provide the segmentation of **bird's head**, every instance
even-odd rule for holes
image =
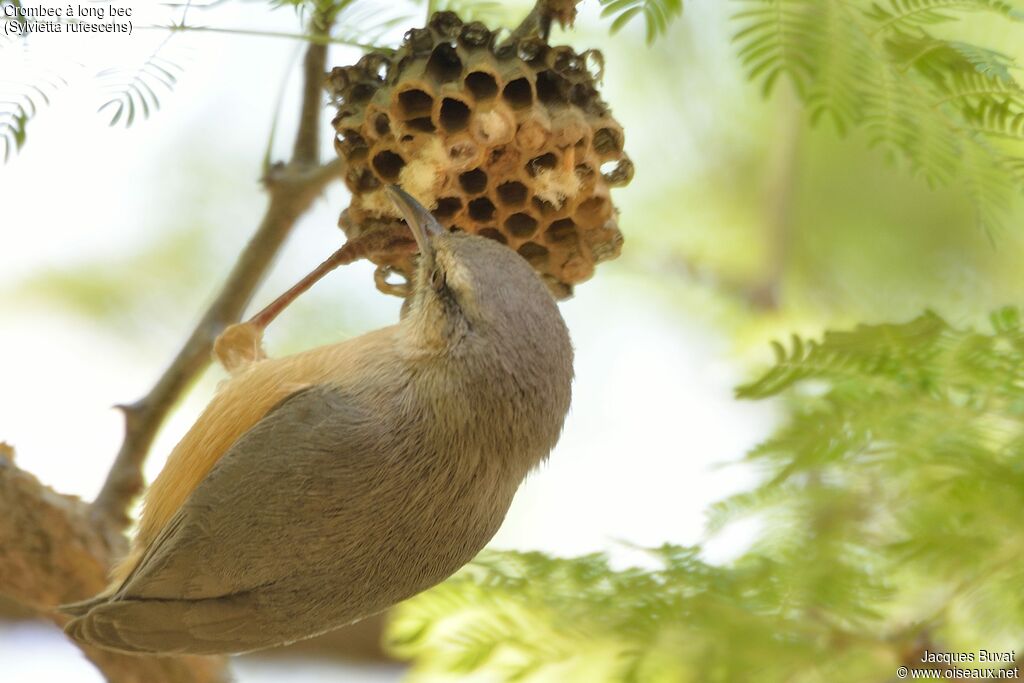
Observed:
[[[481,335],[493,339],[511,335],[527,342],[533,337],[566,336],[564,325],[552,295],[525,259],[508,247],[490,239],[461,232],[448,233],[424,206],[398,186],[390,186],[387,191],[410,227],[419,248],[419,257],[405,322],[428,347],[440,349],[450,348],[472,335]]]

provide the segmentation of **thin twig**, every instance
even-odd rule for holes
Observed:
[[[125,438],[100,492],[91,506],[95,516],[117,529],[125,529],[131,520],[127,512],[144,487],[141,469],[157,432],[170,410],[209,363],[213,341],[225,327],[238,321],[295,223],[329,182],[341,176],[342,164],[338,159],[322,165],[317,165],[322,103],[321,88],[325,69],[326,45],[312,42],[306,49],[301,116],[291,163],[275,165],[264,180],[269,194],[267,210],[257,230],[240,255],[225,284],[173,361],[149,392],[136,402],[120,407],[125,414]],[[315,16],[312,23],[315,33],[329,32],[330,22]]]
[[[161,30],[173,32],[201,32],[273,38],[281,38],[306,42],[310,44],[328,45],[335,44],[353,47],[366,51],[393,51],[392,47],[367,43],[363,43],[320,33],[301,33],[232,28],[178,24],[168,24],[166,25],[150,25],[137,27],[144,30]]]
[[[311,166],[318,163],[320,138],[319,124],[324,103],[323,87],[326,70],[327,45],[313,42],[306,49],[303,68],[304,75],[301,113],[293,149],[292,162]],[[313,28],[314,35],[322,36],[327,33],[322,26],[318,26],[314,17]]]

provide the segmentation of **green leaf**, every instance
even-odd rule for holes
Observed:
[[[602,9],[600,17],[605,18],[613,18],[610,28],[610,34],[615,35],[627,24],[640,14],[644,15],[646,42],[651,45],[658,37],[666,34],[672,21],[680,16],[683,11],[683,0],[601,0]]]
[[[614,35],[633,18],[634,15],[641,12],[643,8],[636,6],[634,6],[619,14],[612,23],[610,27],[610,33]]]
[[[13,63],[10,69],[5,69],[5,74],[10,80],[5,79],[0,87],[0,145],[2,149],[3,163],[7,163],[16,154],[21,151],[26,143],[29,124],[42,108],[51,104],[51,95],[68,84],[63,78],[43,69],[36,68],[29,52],[23,48],[18,56],[24,60],[21,64]],[[20,48],[6,47],[0,50],[0,56],[13,62],[17,57],[4,57]]]
[[[110,68],[99,72],[96,77],[108,94],[106,99],[98,108],[98,113],[113,107],[113,114],[107,124],[114,127],[122,123],[127,128],[132,126],[136,120],[136,114],[140,111],[142,119],[147,119],[160,108],[160,99],[154,86],[159,85],[168,92],[172,92],[177,83],[177,78],[173,72],[182,72],[182,67],[162,56],[171,37],[170,36],[135,69]]]
[[[815,0],[739,0],[743,6],[733,17],[738,55],[751,80],[759,81],[767,96],[784,76],[807,106],[809,122],[831,121],[841,134],[862,129],[869,145],[883,150],[888,158],[900,159],[931,186],[954,185],[962,187],[975,207],[979,225],[990,232],[1002,224],[1015,196],[1024,191],[1024,183],[1013,154],[1001,141],[1024,141],[1024,96],[1015,76],[1017,65],[1012,57],[991,47],[945,37],[955,33],[954,24],[968,12],[990,12],[1015,29],[1022,15],[1012,4],[998,0],[908,0],[819,2]],[[931,33],[934,24],[944,24],[943,36]]]

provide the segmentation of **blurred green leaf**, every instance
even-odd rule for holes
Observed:
[[[951,39],[932,32],[932,25],[958,21],[967,12],[989,12],[1013,23],[1024,17],[1012,4],[995,0],[892,0],[888,2],[793,0],[741,0],[745,7],[733,16],[740,27],[734,37],[750,78],[761,82],[764,93],[770,93],[785,75],[808,107],[812,123],[828,117],[840,132],[863,127],[871,145],[902,156],[914,171],[933,184],[946,185],[962,181],[972,199],[979,224],[988,231],[1005,224],[1013,197],[1024,189],[1015,171],[1021,157],[1021,149],[1003,146],[1003,141],[1024,142],[1024,92],[1012,73],[1018,68],[1012,57],[989,47]]]
[[[642,14],[644,19],[646,31],[646,42],[651,45],[658,37],[667,33],[670,23],[683,14],[683,0],[601,0],[602,9],[601,14],[602,18],[614,17],[610,27],[611,34],[615,35],[628,23],[637,16]]]
[[[197,282],[210,281],[211,273],[217,272],[203,227],[183,231],[172,230],[149,246],[119,259],[103,259],[37,273],[15,285],[12,294],[19,298],[35,298],[59,305],[98,324],[115,327],[125,332],[151,329],[154,321],[163,319],[171,325],[180,321],[181,316],[192,316],[194,311],[181,311],[180,301],[203,293],[194,289]]]

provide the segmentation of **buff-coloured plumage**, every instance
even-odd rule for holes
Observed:
[[[413,228],[429,227],[436,234],[428,240],[420,233],[422,255],[411,304],[401,323],[353,339],[288,357],[256,361],[228,380],[175,450],[147,495],[140,527],[130,555],[119,567],[108,592],[64,609],[77,617],[66,626],[69,635],[86,643],[130,652],[211,653],[248,651],[305,638],[368,616],[439,582],[473,558],[497,530],[523,477],[545,458],[557,440],[569,405],[573,358],[568,333],[551,295],[527,263],[511,249],[477,236],[441,233],[427,213],[406,195],[395,193]]]

